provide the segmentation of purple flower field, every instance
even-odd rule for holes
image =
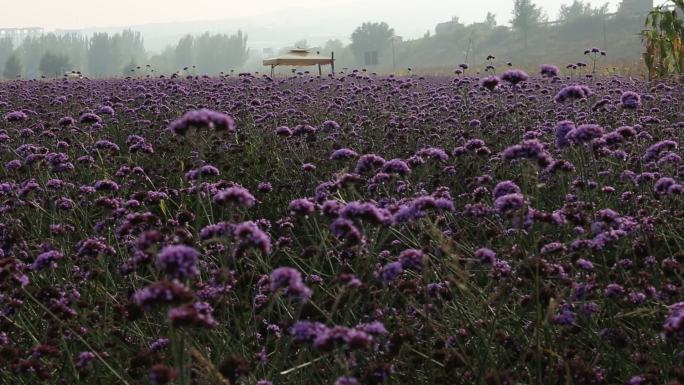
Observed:
[[[545,65],[535,75],[512,69],[498,76],[392,77],[356,72],[318,78],[305,75],[274,79],[248,74],[238,76],[111,80],[15,81],[0,84],[0,384],[367,384],[683,384],[684,369],[684,85],[623,78],[560,75],[557,66]]]

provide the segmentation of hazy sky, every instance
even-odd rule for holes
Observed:
[[[453,16],[459,16],[463,22],[481,21],[488,11],[495,13],[500,24],[506,24],[510,18],[513,0],[300,0],[1,0],[0,27],[40,26],[46,29],[125,26],[151,23],[226,19],[233,18],[252,18],[265,13],[291,8],[302,9],[303,17],[312,18],[343,6],[346,12],[357,13],[360,21],[365,21],[365,17],[384,18],[390,25],[397,24],[397,33],[403,28],[408,33],[406,26],[412,26],[411,31],[424,31],[439,22],[448,20]],[[560,5],[569,3],[573,0],[535,0],[553,20],[556,16]],[[590,0],[591,4],[600,5],[606,1]],[[619,0],[611,0],[611,9]]]

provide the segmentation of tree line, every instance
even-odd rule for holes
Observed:
[[[181,38],[176,46],[169,47],[160,54],[151,55],[145,50],[143,37],[139,32],[125,30],[116,34],[96,33],[89,37],[85,37],[77,33],[57,34],[52,33],[26,37],[16,48],[11,37],[0,38],[0,73],[5,79],[46,77],[51,78],[60,77],[69,72],[76,72],[88,77],[101,78],[119,76],[130,76],[151,75],[155,72],[162,73],[189,73],[216,74],[243,66],[248,56],[247,36],[240,31],[232,35],[206,33],[197,37],[188,35]]]
[[[490,54],[520,64],[532,64],[549,61],[561,64],[577,58],[577,52],[582,53],[587,47],[598,47],[609,52],[611,61],[638,61],[642,46],[639,34],[648,10],[642,16],[619,12],[610,15],[608,5],[594,6],[582,0],[575,0],[562,6],[554,21],[550,21],[543,9],[531,0],[515,0],[509,25],[497,25],[495,14],[488,13],[484,20],[467,25],[455,17],[451,21],[437,25],[434,32],[428,31],[420,39],[402,40],[386,22],[368,22],[361,25],[352,33],[350,45],[344,45],[340,40],[327,42],[322,51],[334,51],[340,67],[356,67],[363,66],[370,70],[384,71],[392,69],[404,71],[408,68],[451,66],[461,63],[486,65],[485,60]],[[369,59],[369,51],[379,56],[377,63]]]

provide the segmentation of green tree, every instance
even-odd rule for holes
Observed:
[[[496,17],[494,13],[488,12],[485,19],[484,23],[488,28],[492,29],[496,27],[497,26]]]
[[[106,33],[95,33],[91,38],[89,42],[88,55],[88,68],[90,76],[99,77],[107,77],[119,72],[118,68],[119,55],[117,51],[118,47],[114,43],[113,39]]]
[[[0,39],[0,66],[2,66],[6,61],[12,54],[14,50],[14,45],[12,39],[9,37],[4,37]],[[2,67],[0,67],[1,71]]]
[[[328,54],[331,52],[341,53],[344,49],[344,45],[342,41],[338,39],[331,39],[326,42],[322,49],[322,53]]]
[[[21,56],[19,58],[22,65],[22,73],[27,78],[33,78],[40,75],[39,65],[41,57],[45,51],[44,46],[45,41],[40,37],[27,36],[22,42],[20,46],[17,50]]]
[[[180,69],[194,65],[195,63],[194,53],[195,41],[194,37],[190,35],[186,35],[180,39],[175,49],[174,61],[177,68],[176,69]]]
[[[22,71],[22,67],[21,62],[17,54],[16,53],[9,56],[5,63],[4,67],[3,76],[8,79],[12,79],[16,78],[20,76]]]
[[[684,75],[684,19],[679,17],[677,10],[684,11],[684,0],[672,0],[673,10],[664,5],[658,6],[650,13],[645,22],[645,28],[642,32],[642,38],[646,45],[646,52],[642,54],[648,70],[649,79],[670,74]]]
[[[522,34],[524,41],[525,48],[527,48],[529,33],[540,23],[544,21],[544,17],[542,9],[536,5],[532,3],[532,0],[515,0],[513,14],[513,18],[511,21],[513,28],[517,31]]]
[[[196,62],[197,66],[202,73],[214,75],[237,68],[241,68],[244,64],[248,56],[248,52],[246,44],[247,40],[247,36],[240,31],[233,35],[219,34],[213,35],[206,33],[196,38],[194,43]]]
[[[39,69],[41,74],[45,76],[58,77],[62,75],[69,69],[71,65],[68,57],[64,55],[58,55],[48,51],[41,58],[39,65]]]
[[[379,53],[389,47],[395,31],[385,22],[376,23],[372,22],[365,22],[352,33],[351,40],[352,40],[351,47],[352,51],[358,62],[363,62],[365,55],[370,52],[375,52]]]
[[[354,63],[353,56],[349,46],[345,46],[343,42],[337,39],[332,39],[334,40],[329,40],[325,43],[320,52],[327,56],[334,52],[335,63],[335,67],[340,69],[345,67]]]
[[[120,72],[121,68],[128,64],[129,59],[139,63],[144,63],[148,57],[144,47],[144,41],[140,32],[129,30],[125,30],[112,37],[112,43],[115,48],[115,52],[118,56],[116,66],[116,72]]]
[[[243,66],[247,60],[249,55],[249,50],[247,47],[247,42],[248,36],[239,29],[236,34],[229,36],[225,41],[225,47],[228,51],[229,55],[229,59],[227,62],[228,66],[232,68],[239,68]]]
[[[567,22],[578,18],[590,16],[592,15],[592,9],[591,4],[582,2],[581,0],[574,0],[570,5],[562,4],[560,9],[558,19],[561,22]]]
[[[569,5],[561,5],[558,18],[559,22],[566,23],[578,19],[605,15],[608,11],[608,5],[607,3],[600,7],[592,7],[590,3],[586,3],[581,0],[575,0]]]
[[[175,46],[167,46],[162,52],[151,56],[149,59],[149,64],[160,74],[168,74],[176,72],[178,68],[175,63]]]
[[[88,38],[76,32],[59,35],[58,44],[53,48],[55,52],[60,52],[68,57],[71,65],[71,70],[84,71],[87,67]]]

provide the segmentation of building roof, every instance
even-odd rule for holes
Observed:
[[[294,49],[285,54],[280,56],[269,58],[263,60],[263,65],[270,66],[308,66],[321,64],[322,65],[333,64],[333,58],[328,56],[323,56],[319,54],[309,52],[309,50],[303,49]]]

